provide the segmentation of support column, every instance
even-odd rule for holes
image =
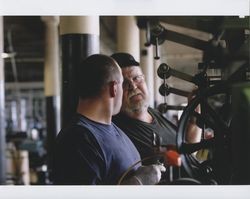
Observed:
[[[59,31],[58,33],[59,17],[57,16],[43,16],[41,18],[45,25],[46,26],[45,31],[45,54],[44,77],[44,89],[46,100],[46,115],[47,137],[47,141],[46,145],[48,156],[48,170],[51,171],[51,165],[53,148],[55,144],[55,139],[60,127],[60,105],[59,70]]]
[[[155,96],[154,89],[154,79],[156,78],[154,75],[154,70],[153,51],[153,46],[145,47],[146,39],[146,31],[142,29],[140,29],[140,65],[145,76],[145,80],[149,91],[149,98],[150,96],[149,103],[150,107],[154,107],[154,94]]]
[[[78,98],[76,80],[76,75],[78,72],[78,68],[81,61],[90,55],[93,54],[99,53],[99,16],[67,16],[63,17],[60,17],[60,30],[61,40],[62,62],[62,113],[62,126],[65,126],[70,120],[76,111],[76,107],[78,102]]]
[[[5,103],[4,80],[4,64],[2,56],[4,43],[3,36],[3,18],[4,17],[0,16],[0,186],[2,183],[2,185],[6,183],[6,141],[5,122]]]
[[[118,16],[117,19],[117,52],[124,52],[129,53],[134,56],[134,57],[138,62],[140,58],[139,38],[139,28],[137,27],[136,20],[134,16]]]

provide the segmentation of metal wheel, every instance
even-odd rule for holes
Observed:
[[[220,184],[227,184],[229,175],[230,150],[230,132],[229,123],[230,119],[223,117],[219,110],[221,110],[226,103],[226,99],[224,102],[220,103],[221,107],[216,106],[212,103],[214,98],[218,97],[228,99],[229,86],[225,83],[222,83],[202,91],[198,92],[197,96],[192,100],[184,110],[179,123],[177,135],[177,147],[178,151],[181,155],[182,160],[182,164],[186,172],[189,177],[197,179],[202,182],[206,184],[210,184],[210,181],[214,181],[214,180]],[[202,133],[202,140],[198,143],[189,143],[186,141],[188,124],[191,118],[196,120],[196,125],[203,130]],[[193,153],[204,149],[209,150],[209,158],[200,162]],[[206,128],[212,129],[214,136],[209,139],[204,139],[204,133]],[[201,113],[197,113],[195,110],[198,105],[202,106],[201,107]],[[225,110],[229,110],[228,108]]]

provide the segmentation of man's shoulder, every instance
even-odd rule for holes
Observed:
[[[69,140],[79,141],[85,139],[89,140],[93,138],[91,126],[81,118],[78,116],[77,116],[73,118],[68,125],[63,128],[62,129],[57,136],[57,140],[66,140],[71,141]]]
[[[122,123],[122,124],[127,122],[129,119],[130,121],[129,117],[128,117],[124,114],[122,114],[121,112],[119,113],[118,114],[113,116],[112,118],[112,122],[118,126],[119,126],[120,123]]]
[[[148,107],[148,112],[151,113],[159,115],[161,115],[161,114],[158,110],[151,107]]]

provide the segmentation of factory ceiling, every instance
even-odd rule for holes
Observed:
[[[203,52],[201,43],[197,42],[196,40],[207,42],[215,35],[219,36],[222,30],[230,30],[228,33],[223,35],[222,39],[234,39],[244,31],[249,30],[249,17],[241,18],[237,16],[224,17],[208,16],[197,17],[187,16],[162,16],[158,17],[137,17],[138,21],[138,26],[145,28],[145,19],[149,20],[153,23],[158,22],[169,31],[165,39],[168,40],[161,45],[161,62],[167,62],[178,69],[193,73],[194,70],[198,68],[198,62],[202,61]],[[14,59],[8,58],[5,59],[5,78],[7,82],[11,82],[14,80],[13,71],[13,59],[17,69],[18,81],[23,82],[43,81],[44,49],[44,45],[45,25],[41,20],[40,16],[4,16],[4,52],[11,53]],[[100,37],[101,53],[112,54],[116,48],[116,16],[100,16]],[[236,43],[232,45],[237,45],[237,41],[233,43]],[[240,38],[236,40],[241,40]]]

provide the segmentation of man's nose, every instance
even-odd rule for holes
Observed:
[[[133,81],[130,81],[129,84],[129,90],[133,90],[137,88],[137,84]]]

